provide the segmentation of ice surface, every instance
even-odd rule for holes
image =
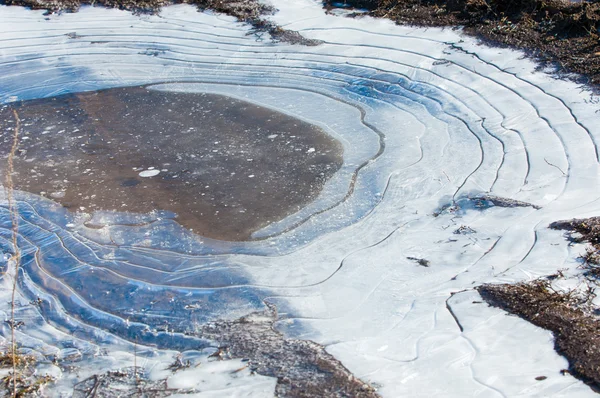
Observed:
[[[319,127],[281,112],[227,96],[203,93],[187,93],[148,89],[144,87],[122,87],[92,92],[77,93],[19,103],[19,117],[23,126],[22,136],[32,139],[20,142],[19,154],[13,165],[18,176],[14,187],[35,194],[51,192],[50,196],[68,208],[84,207],[86,211],[111,210],[145,213],[160,209],[177,213],[177,222],[198,234],[220,240],[248,240],[253,233],[269,223],[280,220],[315,200],[326,182],[330,180],[343,163],[342,145]],[[0,119],[13,120],[11,109],[0,110]],[[0,148],[0,156],[9,152],[10,144]],[[276,142],[268,137],[273,131],[279,138]],[[314,147],[315,154],[308,156],[303,153]],[[61,126],[51,130],[41,129],[45,126]]]
[[[147,169],[149,170],[145,170],[138,173],[140,177],[153,177],[158,175],[159,173],[160,175],[160,170],[153,170]]]
[[[211,343],[193,337],[194,326],[218,317],[233,318],[261,308],[265,299],[279,307],[279,329],[291,336],[315,340],[323,345],[357,376],[376,385],[383,396],[592,396],[592,390],[570,376],[558,374],[567,363],[553,351],[549,333],[480,303],[472,288],[482,283],[528,280],[563,267],[575,268],[574,255],[560,233],[546,228],[554,220],[600,214],[599,131],[596,97],[575,84],[540,73],[521,53],[483,46],[457,31],[396,26],[388,21],[326,15],[316,0],[275,1],[275,22],[325,43],[314,48],[275,42],[249,33],[247,27],[223,16],[199,13],[184,5],[167,7],[157,16],[135,16],[124,11],[85,8],[74,14],[47,16],[15,7],[0,7],[0,103],[120,86],[149,85],[151,89],[222,94],[276,109],[321,127],[344,145],[344,164],[313,203],[255,233],[255,242],[225,242],[203,238],[183,230],[170,216],[70,213],[48,200],[19,193],[23,307],[37,320],[22,330],[23,345],[39,352],[62,352],[69,332],[77,338],[83,361],[101,358],[94,346],[128,353],[132,341],[178,351]],[[469,199],[486,193],[535,205],[506,207]],[[12,254],[8,212],[1,208],[0,246]],[[38,296],[43,304],[33,308],[25,304]],[[191,383],[183,373],[174,383]],[[428,260],[426,267],[406,257]]]

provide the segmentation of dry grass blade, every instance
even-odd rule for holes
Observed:
[[[14,129],[12,146],[8,156],[5,186],[5,190],[12,224],[12,243],[14,252],[13,259],[14,268],[11,301],[11,350],[13,373],[12,393],[15,398],[17,395],[17,364],[18,362],[16,349],[15,326],[15,300],[20,260],[20,251],[17,243],[18,231],[18,210],[16,206],[13,193],[14,187],[12,176],[14,168],[14,157],[18,148],[20,125],[20,119],[16,110],[13,110],[13,114],[16,124]]]

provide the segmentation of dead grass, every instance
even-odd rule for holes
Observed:
[[[550,228],[560,230],[566,230],[572,233],[575,232],[581,235],[577,237],[572,235],[572,240],[578,242],[588,242],[598,249],[600,248],[600,217],[590,217],[592,218],[580,219],[575,219],[559,221],[550,224]]]
[[[19,354],[15,330],[21,322],[16,321],[15,312],[15,304],[21,261],[21,254],[18,243],[19,223],[19,214],[14,195],[14,183],[13,179],[14,167],[14,161],[19,144],[19,138],[21,123],[18,112],[12,109],[15,124],[13,130],[11,149],[8,155],[4,186],[11,222],[13,255],[10,260],[12,267],[8,267],[5,274],[12,276],[12,287],[10,304],[11,308],[9,323],[11,332],[10,345],[6,351],[0,353],[0,367],[8,367],[12,370],[8,375],[1,379],[2,385],[13,398],[37,395],[45,385],[53,381],[52,376],[42,375],[37,375],[34,368],[35,361],[33,357]]]
[[[30,356],[15,354],[17,355],[13,355],[11,350],[4,353],[0,353],[0,368],[5,367],[13,367],[13,365],[21,368],[29,365],[34,362],[34,358]]]
[[[54,381],[54,378],[48,375],[37,375],[35,369],[36,361],[34,357],[17,353],[14,355],[11,348],[5,352],[0,354],[0,368],[7,367],[12,368],[12,372],[1,379],[0,378],[1,386],[4,387],[4,391],[0,390],[0,396],[10,395],[12,397],[17,397],[39,396],[43,388]]]
[[[585,274],[590,280],[598,283],[600,276],[600,217],[592,217],[584,219],[575,219],[559,221],[550,224],[550,228],[568,231],[570,240],[577,243],[586,242],[590,244],[585,253],[580,257]]]
[[[52,377],[47,375],[39,377],[30,378],[24,377],[21,375],[15,378],[10,375],[1,380],[7,389],[14,391],[13,397],[19,398],[24,397],[38,396],[42,389],[48,384],[54,381]]]
[[[18,243],[18,210],[15,203],[14,196],[14,185],[12,177],[14,170],[14,158],[18,147],[20,127],[20,119],[16,110],[12,110],[15,121],[15,126],[13,130],[13,140],[7,161],[7,166],[4,189],[5,189],[12,226],[12,244],[14,252],[12,257],[13,269],[13,280],[11,296],[11,316],[10,320],[11,336],[11,345],[10,354],[12,357],[12,385],[13,397],[16,397],[18,393],[18,376],[17,372],[18,364],[17,344],[15,334],[16,323],[15,318],[15,302],[17,285],[21,255]]]
[[[190,391],[172,389],[168,388],[164,379],[156,382],[150,382],[140,377],[140,369],[131,367],[129,368],[124,368],[118,371],[110,371],[93,375],[81,381],[74,386],[73,393],[73,398],[105,398],[120,397],[124,398],[129,397],[145,397],[160,398],[169,396],[178,393],[184,394]]]

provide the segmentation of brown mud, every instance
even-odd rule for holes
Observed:
[[[569,76],[581,82],[593,85],[597,88],[600,83],[600,43],[598,30],[600,26],[600,4],[598,0],[575,2],[563,0],[359,0],[344,0],[345,5],[368,8],[372,16],[390,19],[400,24],[423,26],[450,27],[463,26],[466,33],[473,35],[491,44],[524,50],[544,66],[551,66],[560,74],[576,73],[581,76]],[[326,7],[332,7],[333,1],[326,0]]]
[[[247,240],[253,232],[298,210],[315,199],[325,183],[342,165],[342,145],[316,126],[272,110],[222,95],[167,92],[130,87],[60,96],[17,103],[0,109],[0,124],[10,126],[13,121],[11,107],[18,110],[22,127],[19,151],[14,163],[14,182],[17,189],[49,197],[74,211],[106,210],[139,213],[166,210],[177,214],[177,222],[201,235],[222,240]],[[9,148],[10,130],[0,135],[0,158],[4,158]],[[159,173],[154,176],[142,177],[146,173]]]

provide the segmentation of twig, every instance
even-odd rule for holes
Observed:
[[[394,6],[381,18],[386,18],[397,8],[397,4],[396,6]]]
[[[229,373],[233,374],[237,373],[249,367],[249,365],[245,365],[245,366],[239,368]]]
[[[136,388],[139,389],[139,380],[137,364],[137,339],[135,339],[134,342],[134,373]]]
[[[13,380],[13,387],[12,396],[17,397],[17,357],[16,352],[15,323],[15,300],[20,261],[21,254],[17,243],[18,235],[18,210],[14,202],[13,192],[14,188],[12,177],[14,170],[14,157],[18,146],[18,142],[20,126],[20,119],[16,110],[13,110],[13,114],[16,124],[13,135],[13,141],[11,150],[8,156],[7,167],[5,192],[7,197],[12,226],[12,243],[14,250],[14,270],[11,303],[11,351],[13,372],[12,376]]]
[[[92,387],[88,393],[86,397],[87,398],[93,398],[95,397],[100,384],[100,380],[97,375],[95,375],[93,376],[94,380],[94,383]]]

